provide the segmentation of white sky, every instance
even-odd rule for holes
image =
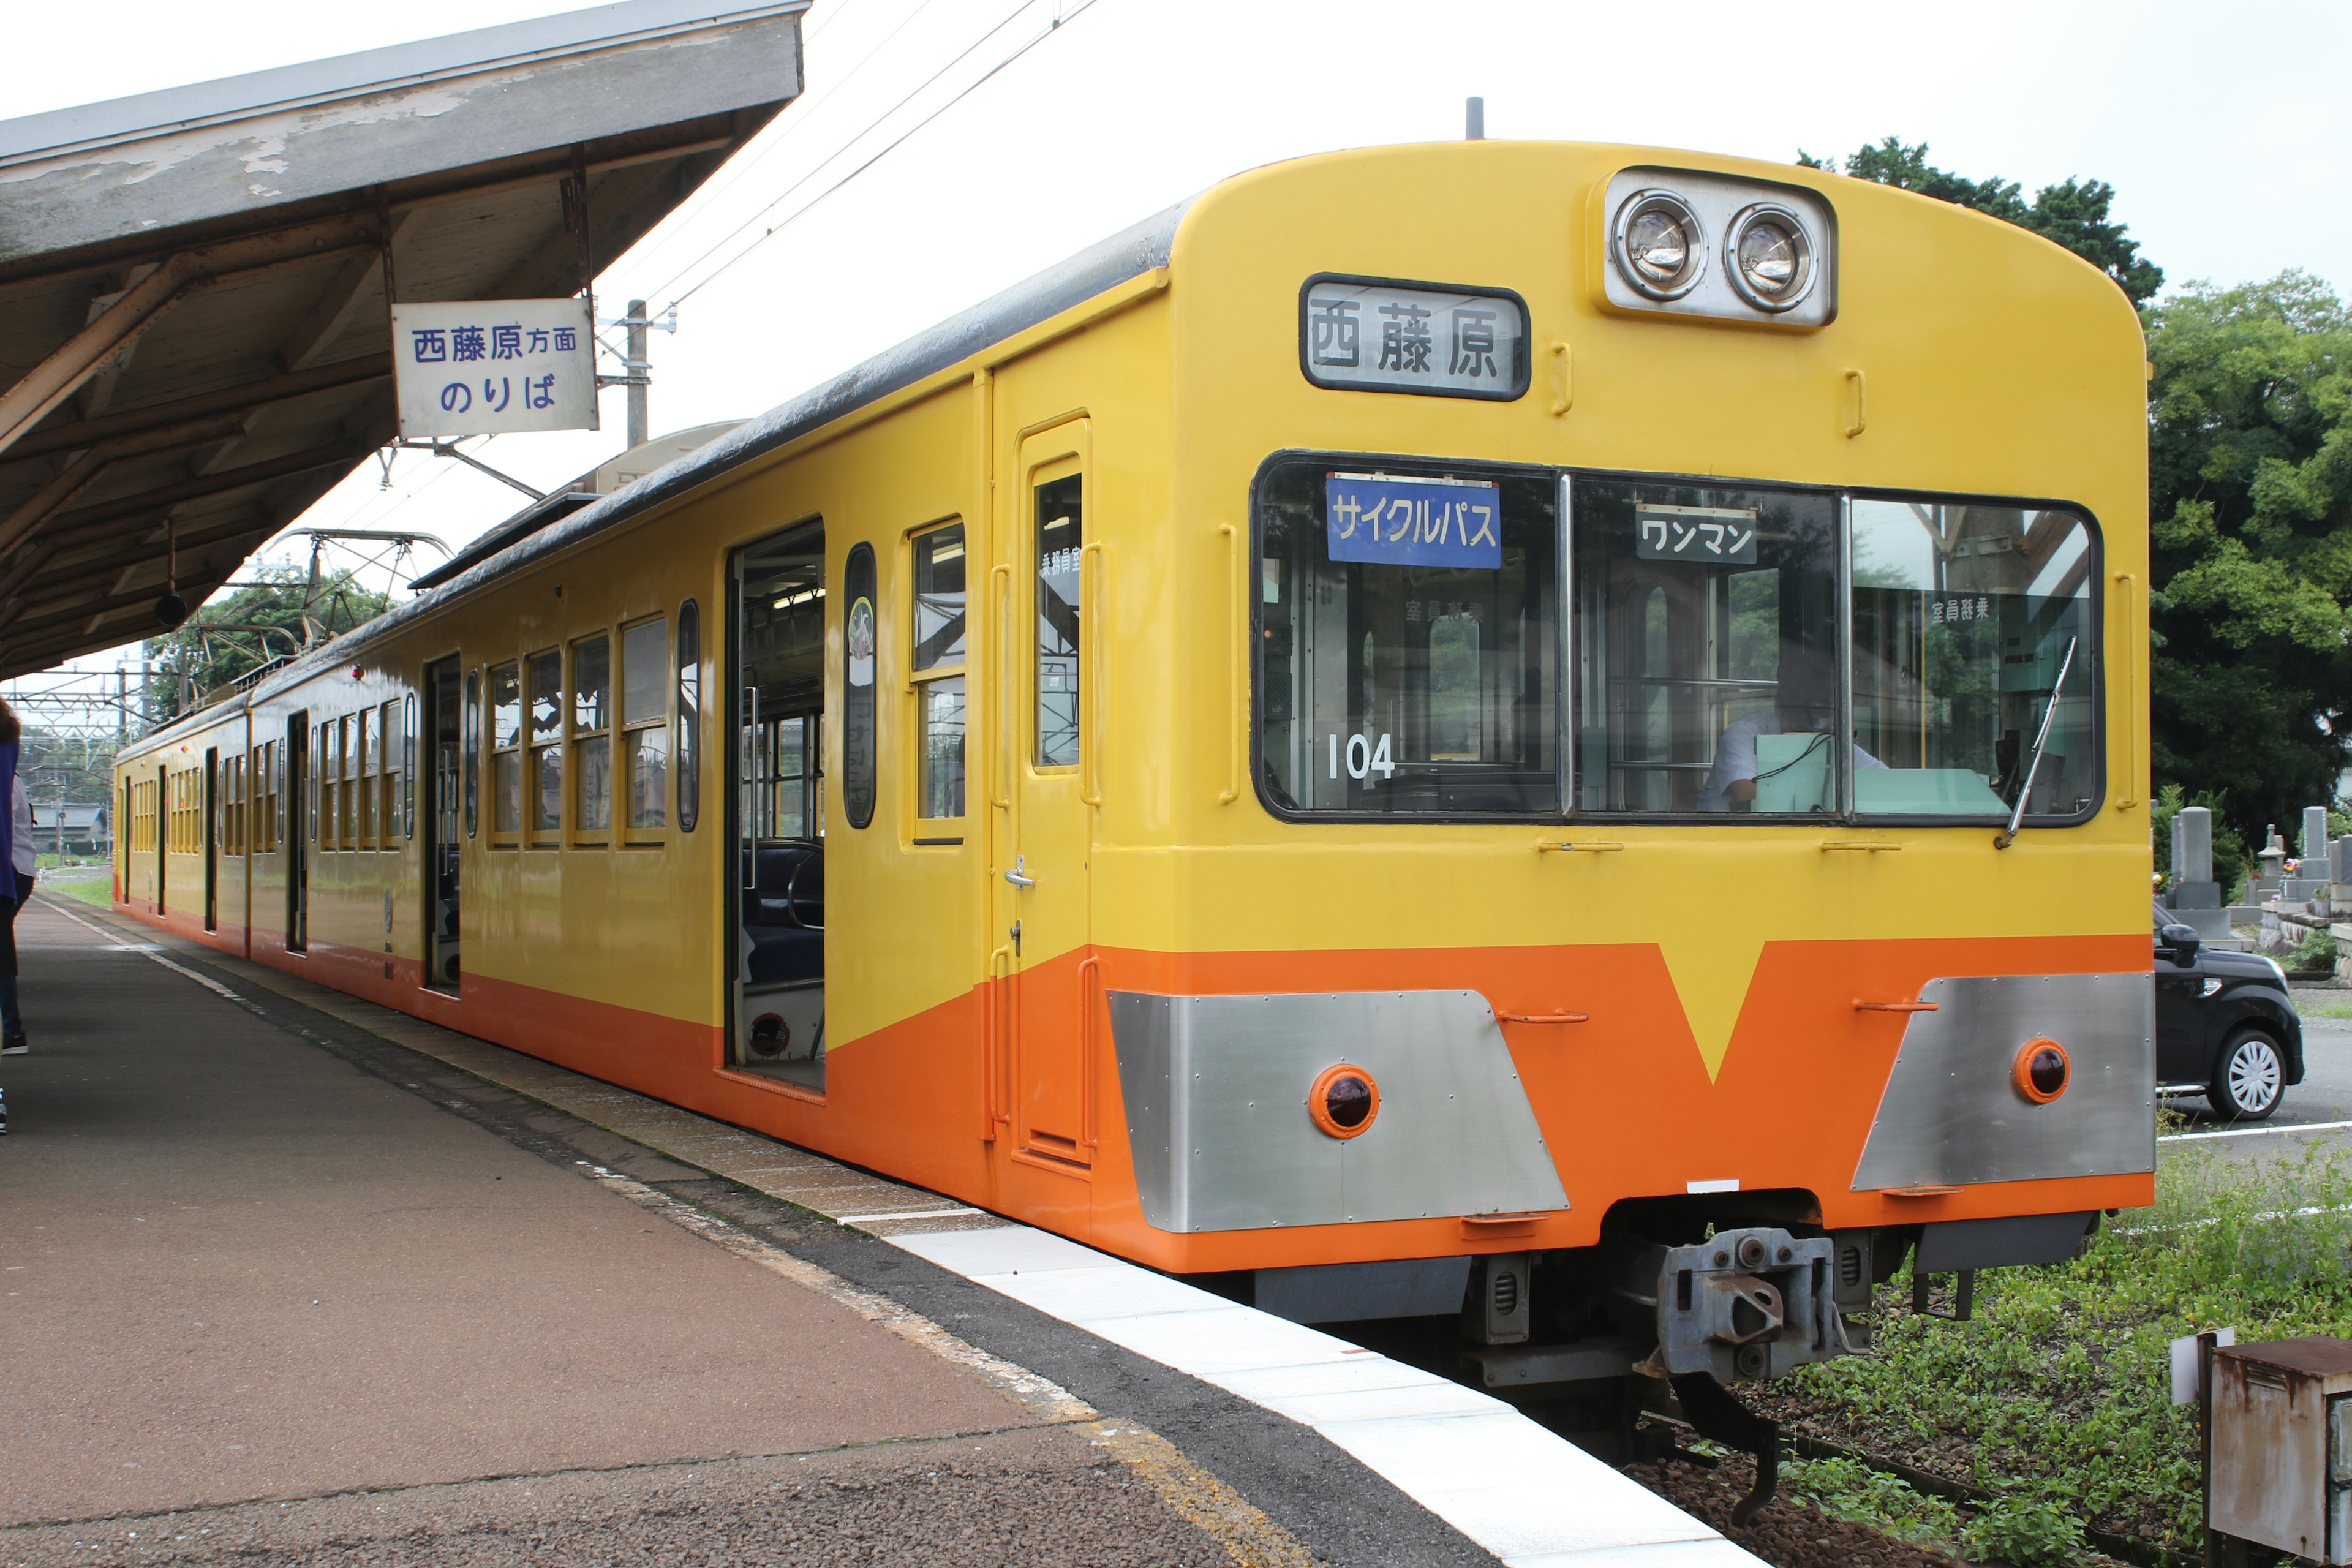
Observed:
[[[2174,285],[2197,278],[2234,284],[2300,266],[2342,287],[2352,282],[2352,142],[2332,122],[2326,73],[2292,65],[2352,57],[2352,8],[2336,0],[2288,0],[2227,22],[2210,4],[1984,0],[1790,12],[1702,0],[1664,7],[1547,0],[1096,0],[1055,33],[685,302],[675,337],[653,334],[655,433],[754,414],[1023,277],[1230,174],[1276,159],[1339,147],[1459,137],[1465,96],[1484,95],[1489,137],[1643,142],[1782,160],[1848,151],[1889,134],[1930,144],[1932,162],[1960,174],[2038,185],[2080,174],[2116,185],[2116,213]],[[808,177],[759,227],[787,215],[1082,1],[919,0],[819,0],[805,18],[807,91],[682,210],[599,279],[601,315],[641,291],[660,310],[729,255],[695,265],[704,249]],[[117,0],[98,29],[78,6],[19,7],[10,17],[12,70],[0,113],[21,114],[572,9],[561,0],[406,0],[399,6],[297,5],[267,12],[198,0]],[[523,498],[458,463],[404,453],[387,492],[371,461],[310,510],[307,524],[426,530],[457,544],[515,510]],[[625,420],[618,389],[603,395],[604,432],[507,437],[472,449],[543,489],[616,452]],[[889,120],[876,119],[1009,16],[1014,19]],[[114,654],[77,662],[110,670]]]

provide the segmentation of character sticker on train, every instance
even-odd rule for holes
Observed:
[[[1496,571],[1502,564],[1499,538],[1500,489],[1496,483],[1446,479],[1403,479],[1370,475],[1331,473],[1326,482],[1328,551],[1331,560],[1383,564]]]

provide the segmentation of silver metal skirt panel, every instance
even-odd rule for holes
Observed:
[[[1475,991],[1173,996],[1112,992],[1109,1006],[1126,1117],[1144,1215],[1156,1229],[1195,1232],[1560,1209],[1570,1205],[1489,1003]],[[1307,1093],[1322,1069],[1342,1062],[1363,1068],[1379,1085],[1380,1107],[1370,1129],[1350,1140],[1328,1137],[1309,1120]]]
[[[2146,973],[1934,978],[1919,994],[1938,1010],[1911,1015],[1853,1182],[1856,1191],[2151,1172],[2154,1167],[2155,1062],[2152,984]],[[2021,1047],[2040,1037],[2057,1040],[2072,1061],[2072,1080],[2063,1096],[2047,1105],[2031,1102],[2013,1087],[2012,1068]]]

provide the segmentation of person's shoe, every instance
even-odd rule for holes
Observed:
[[[29,1041],[27,1033],[20,1032],[0,1036],[0,1056],[22,1055],[29,1053]]]

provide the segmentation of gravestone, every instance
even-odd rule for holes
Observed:
[[[2172,907],[2178,910],[2221,908],[2221,889],[2213,879],[2211,853],[2211,812],[2202,806],[2183,807],[2171,820]]]
[[[2304,810],[2299,860],[2295,876],[2285,880],[2282,895],[2291,901],[2304,902],[2325,897],[2331,879],[2327,865],[2328,846],[2326,808],[2314,805]]]
[[[2221,890],[2213,879],[2211,854],[2211,812],[2204,807],[2189,806],[2177,813],[2170,823],[2173,879],[2169,896],[2175,921],[2191,926],[2208,942],[2231,939],[2230,911],[2221,906]]]
[[[2352,835],[2336,839],[2330,847],[2330,863],[2329,875],[2332,884],[2352,887]]]

